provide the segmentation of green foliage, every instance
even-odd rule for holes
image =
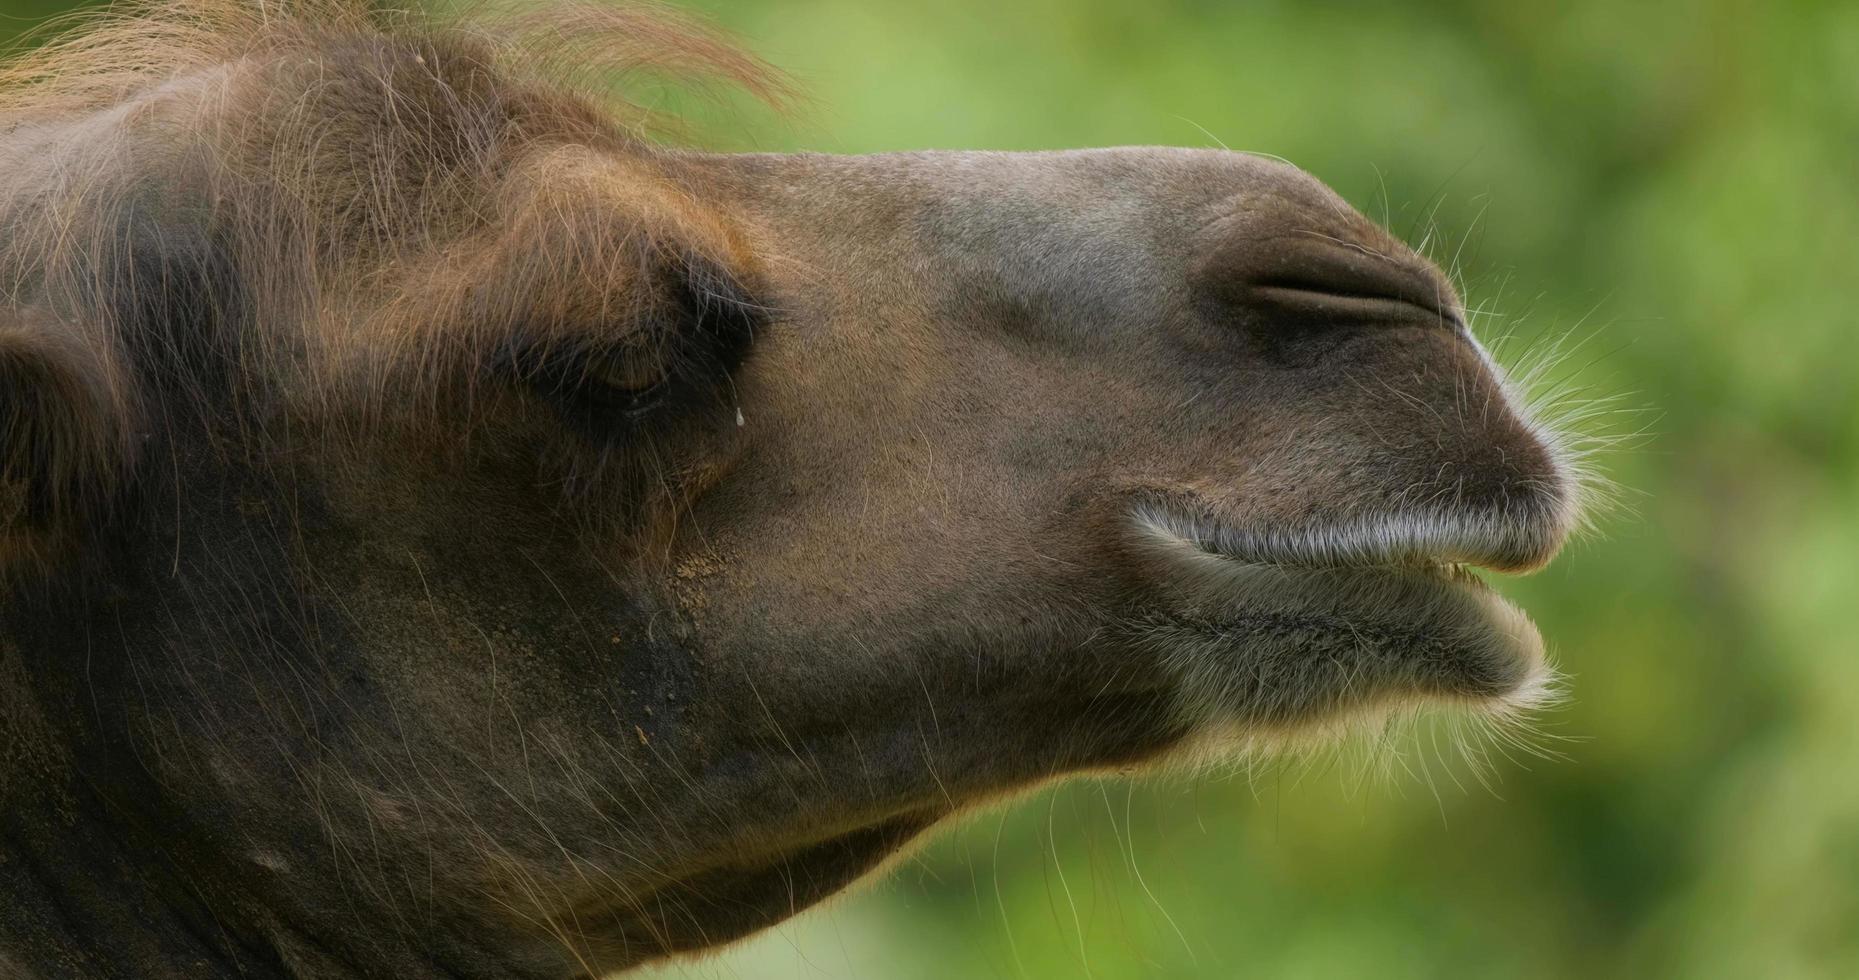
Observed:
[[[1572,704],[1548,718],[1542,743],[1566,758],[1494,757],[1488,790],[1443,730],[1354,756],[1208,779],[1075,785],[977,819],[906,864],[892,880],[687,972],[702,977],[1571,977],[1859,977],[1859,642],[1850,620],[1859,586],[1859,170],[1859,6],[1848,3],[1524,4],[1026,0],[877,3],[849,0],[704,0],[698,3],[799,79],[814,101],[785,121],[738,103],[696,114],[730,148],[862,151],[932,147],[1011,149],[1135,143],[1222,144],[1284,155],[1458,270],[1486,333],[1516,353],[1559,342],[1573,351],[1556,373],[1573,388],[1644,411],[1599,421],[1643,436],[1605,465],[1627,491],[1625,508],[1541,575],[1503,586],[1532,611],[1572,679]],[[7,0],[0,36],[67,2]]]

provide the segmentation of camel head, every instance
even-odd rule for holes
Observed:
[[[1508,717],[1540,700],[1551,677],[1535,627],[1473,572],[1527,572],[1549,562],[1579,517],[1574,468],[1471,333],[1454,287],[1437,268],[1296,167],[1230,151],[1134,148],[1020,154],[716,155],[652,146],[482,31],[403,21],[330,0],[260,16],[245,5],[188,0],[27,56],[0,83],[0,580],[0,893],[0,963],[26,975],[538,976],[591,975],[721,944],[785,918],[873,871],[941,821],[1054,779],[1304,743],[1420,707]],[[576,32],[605,29],[755,82],[754,66],[703,34],[630,12],[576,11]]]

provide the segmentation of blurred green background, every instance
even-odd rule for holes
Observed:
[[[1625,488],[1624,507],[1539,576],[1503,585],[1533,613],[1571,679],[1572,700],[1543,723],[1556,759],[1494,756],[1487,788],[1439,731],[1426,729],[1396,747],[1207,777],[1075,784],[969,820],[879,882],[724,955],[665,975],[726,978],[1413,977],[1859,977],[1859,413],[1859,3],[1253,3],[1081,0],[692,0],[798,79],[811,101],[786,120],[746,109],[712,141],[728,147],[856,152],[927,147],[1023,149],[1149,143],[1256,149],[1289,158],[1458,269],[1485,335],[1513,335],[1510,351],[1559,342],[1571,351],[1557,377],[1624,409],[1598,425],[1638,436],[1604,465]],[[0,37],[72,4],[58,0],[0,0]]]

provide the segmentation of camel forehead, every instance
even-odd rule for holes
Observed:
[[[1236,151],[1154,146],[1115,147],[1040,151],[921,151],[835,158],[850,169],[893,175],[914,182],[926,182],[956,197],[974,191],[1009,191],[1056,195],[1135,191],[1193,193],[1203,197],[1218,197],[1240,186],[1321,186],[1299,168],[1275,159]]]
[[[774,197],[824,205],[835,197],[852,200],[878,198],[894,205],[935,211],[946,220],[990,226],[1037,215],[1049,221],[1072,215],[1095,215],[1100,221],[1140,213],[1150,220],[1190,225],[1209,216],[1207,210],[1246,200],[1266,200],[1316,216],[1350,213],[1348,206],[1319,181],[1292,165],[1264,157],[1231,151],[1164,147],[1121,147],[1100,149],[1021,152],[981,151],[928,151],[857,156],[802,155],[743,157],[778,176]]]
[[[832,249],[851,248],[866,258],[961,259],[1016,252],[1032,262],[1073,269],[1090,266],[1092,257],[1130,261],[1142,255],[1176,268],[1210,246],[1209,233],[1266,240],[1283,235],[1315,235],[1361,245],[1386,255],[1407,249],[1307,172],[1278,160],[1235,151],[1147,146],[1037,152],[931,151],[854,156],[800,155],[742,157],[729,166],[744,177],[745,210],[775,222],[777,243],[815,240]],[[1224,230],[1207,230],[1227,218]]]
[[[1329,240],[1424,269],[1429,265],[1306,172],[1280,160],[1225,150],[1149,147],[1034,152],[934,151],[852,156],[801,155],[744,157],[724,166],[743,195],[736,210],[764,232],[757,236],[766,254],[787,256],[816,283],[858,283],[865,302],[967,300],[995,295],[1030,301],[1042,309],[1150,320],[1166,305],[1186,298],[1189,272],[1218,250],[1276,249],[1288,238]]]

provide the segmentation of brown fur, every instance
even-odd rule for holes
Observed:
[[[662,11],[579,3],[451,20],[385,11],[361,0],[165,0],[90,20],[0,71],[0,706],[0,965],[41,976],[553,976],[594,974],[730,942],[836,892],[944,818],[1066,773],[1154,764],[1208,749],[1292,744],[1417,705],[1446,703],[1506,717],[1542,698],[1551,676],[1529,621],[1452,564],[1525,571],[1549,560],[1579,516],[1576,472],[1468,332],[1457,297],[1438,271],[1298,170],[1238,154],[1147,148],[1043,154],[711,156],[648,142],[652,120],[611,89],[614,77],[726,81],[776,103],[789,98],[777,75],[698,25]]]
[[[151,342],[122,316],[171,284],[126,277],[96,290],[97,260],[120,250],[124,228],[144,213],[204,209],[184,217],[213,227],[221,264],[243,272],[237,335],[211,339],[238,348],[235,383],[261,403],[287,388],[302,402],[367,430],[384,421],[426,429],[429,444],[457,436],[457,424],[430,432],[440,415],[469,418],[476,374],[514,339],[615,345],[640,358],[665,358],[664,337],[621,337],[611,332],[648,301],[636,278],[654,264],[699,257],[731,276],[753,276],[753,266],[718,215],[707,212],[660,166],[639,133],[657,120],[600,84],[652,73],[688,85],[719,79],[778,105],[790,97],[782,78],[701,25],[664,10],[577,2],[504,10],[482,7],[473,19],[448,22],[348,0],[254,4],[232,0],[149,0],[103,13],[0,70],[0,113],[29,160],[0,200],[11,233],[0,251],[0,278],[9,306],[32,302],[58,308],[71,343],[117,346]],[[93,410],[82,423],[108,432],[44,431],[51,457],[119,469],[133,464],[132,452],[87,458],[129,431],[131,421]],[[49,482],[60,492],[81,488],[69,475]],[[612,170],[614,160],[636,160],[631,173]],[[181,182],[180,190],[148,186],[167,178]],[[59,170],[35,179],[33,167]]]

